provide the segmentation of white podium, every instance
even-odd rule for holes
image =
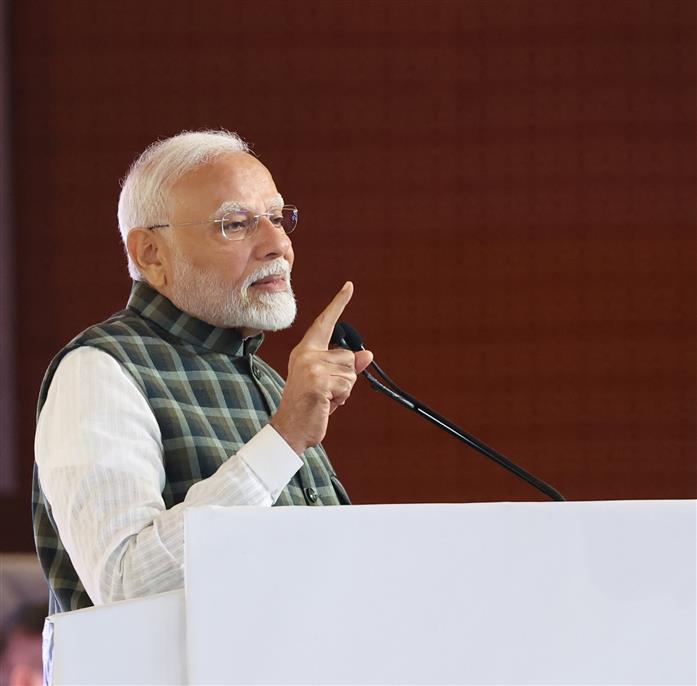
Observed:
[[[51,684],[364,684],[694,684],[697,679],[697,504],[693,501],[628,501],[614,502],[354,506],[327,508],[204,508],[188,512],[184,591],[53,616],[47,632],[46,652],[52,654]]]

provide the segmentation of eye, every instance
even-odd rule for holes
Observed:
[[[250,225],[250,220],[249,216],[243,213],[233,213],[222,218],[221,223],[223,234],[230,235],[240,233],[247,231]]]
[[[284,217],[280,211],[275,211],[269,214],[269,219],[274,226],[278,228],[282,228],[284,221]]]

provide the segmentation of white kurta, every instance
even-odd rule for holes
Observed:
[[[41,486],[49,503],[62,542],[92,602],[99,604],[172,590],[183,586],[184,511],[193,506],[218,505],[271,506],[303,463],[274,428],[268,424],[211,476],[190,487],[183,502],[167,510],[161,494],[166,480],[163,462],[163,450],[159,427],[149,405],[128,372],[110,355],[94,348],[83,347],[68,353],[58,366],[39,418],[35,443],[35,454]]]

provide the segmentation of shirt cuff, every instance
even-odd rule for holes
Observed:
[[[273,427],[269,423],[246,443],[238,452],[238,456],[264,485],[275,500],[283,489],[303,464],[302,460]]]

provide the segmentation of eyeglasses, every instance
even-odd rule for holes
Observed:
[[[150,229],[202,225],[214,223],[219,224],[222,235],[225,240],[233,241],[244,240],[255,232],[259,224],[260,219],[267,218],[275,228],[281,229],[287,234],[293,233],[298,223],[299,209],[292,205],[284,205],[283,207],[272,209],[267,212],[255,215],[244,209],[238,209],[227,212],[218,219],[199,222],[189,222],[175,225],[169,224],[159,224],[146,227]]]

